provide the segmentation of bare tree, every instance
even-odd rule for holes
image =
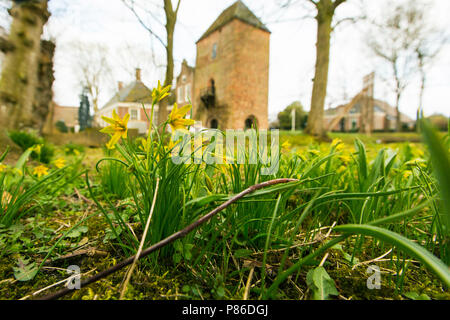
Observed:
[[[426,87],[427,77],[427,72],[430,66],[435,62],[437,57],[448,41],[447,35],[445,33],[432,23],[429,12],[416,6],[415,9],[421,12],[421,19],[417,21],[418,26],[413,29],[414,33],[412,37],[414,41],[412,47],[417,59],[417,69],[419,74],[420,84],[419,103],[417,111],[417,120],[423,116],[423,99]],[[417,125],[420,124],[418,120]]]
[[[144,0],[121,0],[133,13],[140,23],[149,33],[156,40],[165,48],[166,54],[166,68],[164,86],[172,85],[174,77],[174,35],[178,12],[181,4],[181,0],[176,0],[176,6],[173,7],[172,0],[159,0],[155,2]],[[168,99],[166,98],[159,103],[158,118],[159,124],[163,123],[167,117],[167,111]],[[160,26],[164,24],[165,33],[165,37],[158,32],[158,27],[155,27],[155,24]],[[157,14],[163,10],[164,14],[159,15]],[[165,23],[161,18],[162,15],[165,17]]]
[[[108,58],[108,47],[99,43],[79,42],[72,42],[70,48],[71,46],[72,57],[74,62],[72,63],[74,73],[77,77],[81,88],[86,87],[93,105],[94,112],[99,111],[99,98],[101,93],[111,82],[111,67]]]
[[[417,45],[416,37],[420,33],[420,29],[424,27],[423,22],[423,10],[419,8],[416,1],[408,1],[407,3],[399,4],[393,7],[389,6],[383,14],[379,15],[377,19],[370,19],[371,29],[368,33],[367,41],[368,45],[374,54],[388,65],[394,85],[396,116],[396,130],[401,132],[401,115],[399,107],[403,92],[416,71],[416,56],[415,49]]]
[[[283,7],[287,7],[295,5],[299,5],[302,9],[311,12],[299,19],[310,18],[312,12],[317,23],[316,57],[315,70],[315,74],[313,82],[313,86],[310,111],[308,118],[307,126],[305,132],[321,139],[327,138],[326,131],[323,124],[325,101],[327,94],[328,77],[330,57],[330,43],[333,30],[339,25],[347,21],[355,22],[360,17],[349,17],[333,22],[337,8],[348,0],[289,0],[284,2]],[[305,8],[305,5],[309,5],[309,8]]]
[[[157,56],[152,47],[146,45],[135,43],[122,43],[119,48],[114,48],[114,52],[110,55],[109,55],[112,60],[111,64],[115,66],[117,70],[127,74],[128,78],[133,79],[135,76],[135,69],[138,68],[143,70],[142,80],[153,81],[160,79],[164,76],[165,66],[165,60],[163,57]],[[152,56],[152,60],[148,58]]]

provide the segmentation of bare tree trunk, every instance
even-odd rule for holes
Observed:
[[[426,74],[424,70],[424,65],[423,61],[419,55],[419,62],[420,78],[421,82],[419,98],[419,104],[417,112],[416,127],[416,131],[420,133],[420,119],[422,118],[423,114],[423,99],[425,88],[426,78]]]
[[[167,36],[166,49],[166,57],[167,61],[165,79],[164,86],[172,85],[174,77],[174,58],[173,54],[174,42],[174,35],[177,16],[180,0],[175,10],[173,10],[172,4],[171,0],[164,0],[164,7],[166,18],[166,23],[165,27]],[[167,120],[168,114],[167,110],[168,102],[168,98],[164,98],[159,104],[158,119],[158,124],[162,124]]]
[[[402,128],[401,119],[401,114],[399,109],[399,105],[401,94],[398,92],[397,91],[396,98],[396,132],[401,132]]]
[[[38,81],[35,93],[35,97],[33,105],[33,115],[40,133],[42,134],[44,130],[44,126],[53,125],[50,123],[46,122],[52,104],[53,96],[53,92],[52,88],[54,80],[53,60],[55,49],[55,45],[52,41],[42,40],[41,43],[41,51],[38,69]]]
[[[50,15],[47,5],[48,0],[36,1],[14,2],[9,12],[13,19],[10,34],[8,40],[11,49],[6,52],[2,74],[0,80],[0,106],[5,109],[8,116],[6,126],[10,128],[16,128],[20,129],[30,127],[38,128],[38,124],[33,117],[33,105],[38,79],[38,69],[41,50],[41,36],[43,31],[43,27],[47,21]]]
[[[326,130],[324,130],[323,122],[325,101],[327,90],[329,63],[330,47],[330,42],[332,29],[331,25],[334,12],[334,4],[330,1],[321,1],[317,7],[318,13],[316,17],[317,23],[316,61],[315,70],[315,74],[312,93],[310,113],[309,113],[307,126],[304,132],[319,138],[326,138]]]

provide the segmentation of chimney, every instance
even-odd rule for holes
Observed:
[[[122,90],[123,86],[123,82],[122,81],[118,81],[118,89],[119,91]]]
[[[136,68],[136,81],[141,81],[141,70],[140,68]]]

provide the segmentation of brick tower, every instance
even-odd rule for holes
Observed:
[[[270,31],[240,0],[222,12],[222,13],[197,42],[197,53],[194,80],[194,118],[201,120],[204,127],[224,129],[244,129],[256,124],[259,129],[266,129],[268,125],[268,93],[269,71],[269,53]]]

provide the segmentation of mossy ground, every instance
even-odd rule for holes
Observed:
[[[91,276],[112,266],[126,257],[112,246],[102,242],[107,225],[98,212],[87,224],[90,230],[82,237],[87,237],[91,246],[97,250],[108,252],[106,257],[82,255],[68,259],[62,259],[46,265],[32,281],[20,282],[14,278],[13,268],[16,264],[16,255],[8,255],[0,257],[0,299],[36,298],[62,288],[62,285],[49,289],[34,297],[30,296],[37,291],[69,277],[63,269],[71,265],[80,265],[82,273],[89,273],[85,276]],[[140,262],[134,273],[125,298],[130,299],[161,300],[188,299],[216,299],[213,288],[208,286],[208,279],[200,279],[191,266],[180,264],[175,268],[172,261],[164,261],[157,269],[152,268],[146,260]],[[339,292],[337,299],[369,299],[373,300],[408,299],[396,288],[396,269],[393,270],[392,261],[373,262],[382,269],[382,282],[381,289],[368,289],[366,284],[368,276],[366,272],[368,264],[364,264],[353,269],[349,261],[345,259],[342,251],[332,249],[323,265],[334,281]],[[450,294],[438,279],[417,263],[410,263],[403,284],[403,293],[414,291],[420,294],[424,293],[432,299],[450,299]],[[127,268],[125,268],[103,279],[68,295],[62,299],[93,299],[97,300],[118,299]],[[310,299],[310,293],[306,284],[306,274],[311,267],[306,267],[292,277],[281,286],[278,299]],[[78,199],[72,199],[81,210],[75,212],[68,206],[65,211],[57,212],[44,218],[48,226],[61,224],[63,218],[65,224],[72,225],[85,215],[84,208],[96,212],[94,207]],[[244,270],[224,282],[225,287],[230,286],[234,290],[225,290],[224,299],[243,299],[244,286],[240,283],[240,277],[246,282],[249,270]],[[275,267],[279,265],[281,255],[275,254],[268,257],[269,264]],[[361,262],[369,261],[373,255],[355,257]],[[345,252],[350,252],[354,242],[350,241],[344,245]],[[256,290],[250,290],[249,298],[254,299],[258,297]],[[29,257],[41,261],[43,254],[35,254]],[[185,290],[187,285],[198,290]],[[244,261],[238,260],[241,268]],[[34,246],[39,247],[41,243],[37,242]],[[255,268],[255,274],[261,271]],[[63,248],[62,252],[71,251]]]

